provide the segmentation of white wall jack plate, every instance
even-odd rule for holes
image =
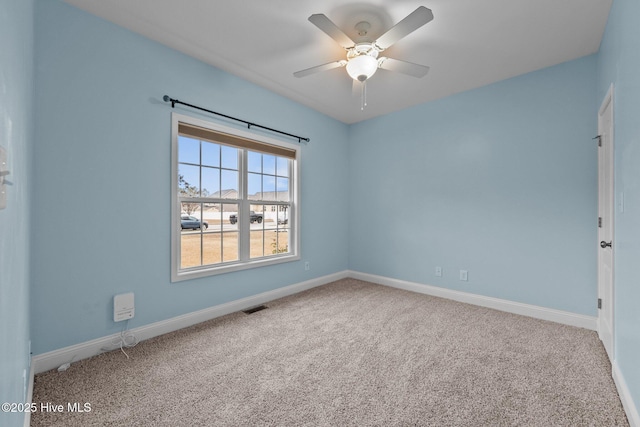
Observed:
[[[134,297],[134,293],[130,292],[130,293],[121,294],[114,296],[114,322],[117,322],[130,319],[134,317],[135,313]]]
[[[443,273],[442,272],[442,267],[437,266],[436,268],[435,266],[435,276],[438,277],[442,277]]]
[[[463,281],[468,281],[468,271],[466,270],[460,270],[460,280]]]
[[[304,266],[305,271],[311,270],[310,269],[310,263],[309,261],[305,261]]]

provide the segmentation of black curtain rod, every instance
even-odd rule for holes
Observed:
[[[163,100],[166,102],[171,102],[172,108],[175,108],[175,104],[179,104],[196,109],[203,111],[229,119],[237,121],[246,124],[248,128],[255,127],[291,137],[297,139],[299,143],[302,141],[310,142],[310,139],[278,130],[247,121],[223,114],[200,107],[180,101],[176,99],[171,98],[167,95],[164,95]]]

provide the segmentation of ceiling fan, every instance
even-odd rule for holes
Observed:
[[[432,20],[433,20],[433,11],[421,5],[414,11],[386,32],[376,40],[371,40],[366,36],[371,26],[369,22],[363,21],[356,24],[355,28],[359,36],[359,41],[355,42],[340,29],[324,14],[313,14],[307,19],[332,38],[346,50],[346,59],[335,61],[295,72],[294,76],[300,78],[319,72],[341,67],[345,67],[348,74],[354,81],[354,85],[358,82],[362,82],[362,110],[366,104],[366,89],[365,82],[374,75],[378,68],[398,72],[415,77],[420,78],[427,74],[429,67],[378,55],[398,41]]]

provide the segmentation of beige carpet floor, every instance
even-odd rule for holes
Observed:
[[[66,372],[51,371],[35,376],[34,403],[66,404],[70,402],[89,403],[92,411],[81,413],[33,413],[31,426],[475,426],[624,426],[628,423],[610,373],[611,367],[595,332],[354,280],[346,279],[266,304],[269,308],[252,314],[236,313],[140,343],[129,351],[129,360],[118,350],[74,363]]]

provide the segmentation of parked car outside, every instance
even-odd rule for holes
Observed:
[[[195,230],[200,229],[204,231],[208,228],[208,224],[206,221],[202,221],[202,222],[198,219],[192,216],[186,215],[181,215],[181,229],[183,230],[187,229],[191,229]]]
[[[253,222],[262,223],[263,219],[263,214],[261,213],[257,213],[253,211],[250,211],[250,223],[255,223]],[[238,222],[238,218],[236,214],[233,214],[229,216],[229,220],[231,224],[235,224]]]

